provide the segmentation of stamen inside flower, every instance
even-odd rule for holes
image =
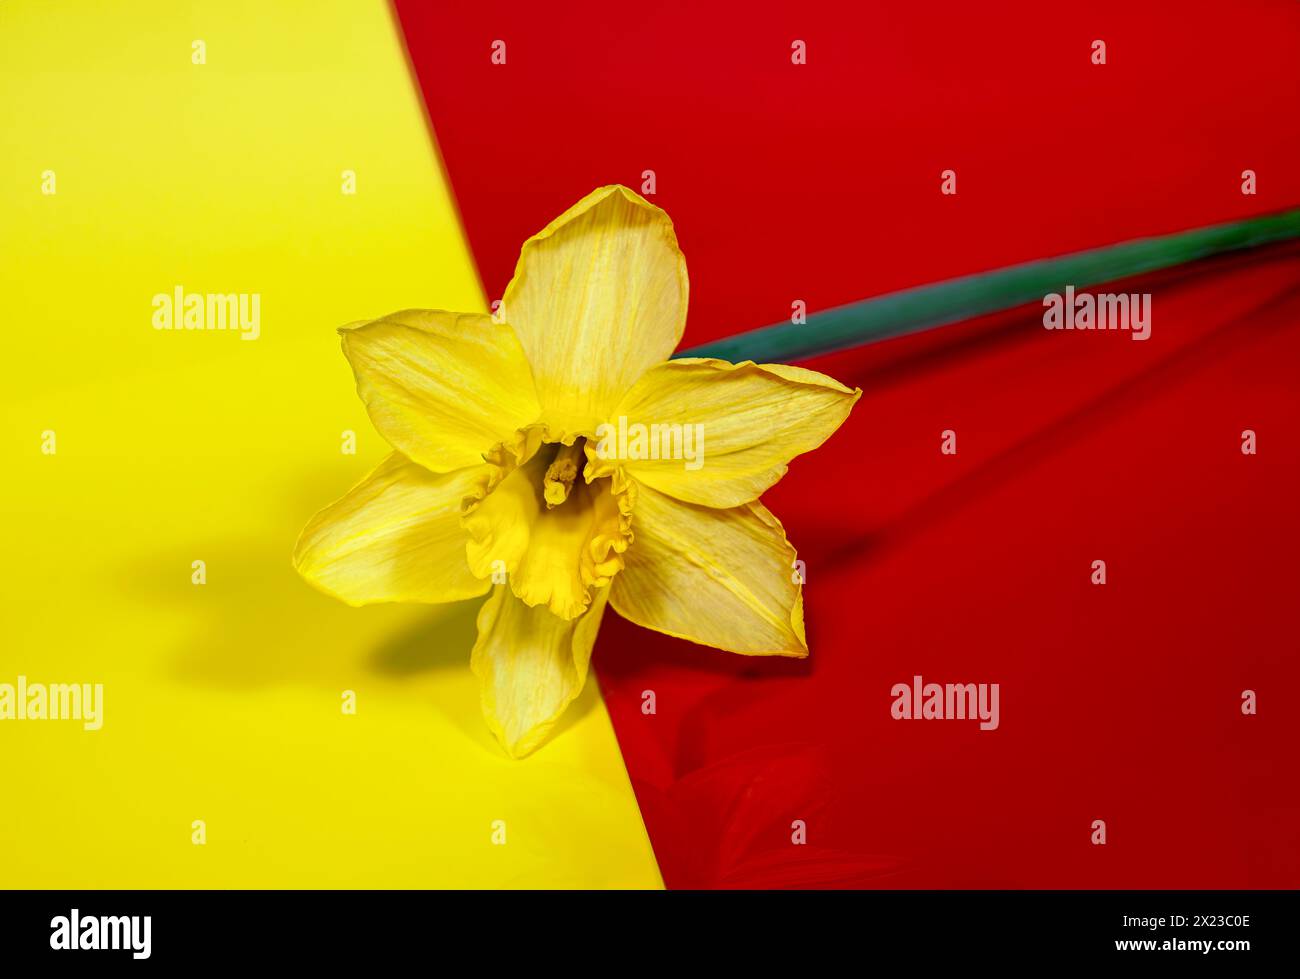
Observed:
[[[544,498],[549,509],[563,504],[569,497],[574,482],[579,473],[584,462],[584,452],[585,438],[580,437],[570,446],[559,446],[554,458],[546,470],[543,482]]]

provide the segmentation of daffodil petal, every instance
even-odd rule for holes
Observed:
[[[518,759],[537,747],[586,683],[592,650],[609,593],[604,588],[595,595],[588,611],[576,619],[563,620],[542,607],[530,607],[515,597],[509,588],[499,584],[481,608],[478,618],[478,637],[471,656],[471,668],[480,681],[482,706],[490,728],[510,755]]]
[[[639,625],[680,638],[742,654],[806,657],[801,580],[794,551],[777,519],[757,501],[729,509],[716,509],[680,501],[642,485],[637,492],[633,521],[635,540],[625,555],[625,567],[610,585],[610,603],[620,615]]]
[[[343,349],[356,374],[357,389],[377,430],[397,450],[434,472],[446,472],[483,462],[483,454],[537,417],[539,408],[530,370],[521,346],[510,327],[494,323],[488,315],[409,309],[366,324],[341,330]]]
[[[792,458],[820,446],[846,418],[862,391],[848,388],[828,376],[807,369],[777,364],[731,363],[714,359],[684,358],[654,366],[621,400],[612,418],[587,445],[587,479],[610,474],[620,466],[638,482],[685,501],[721,508],[734,507],[756,499],[783,476]],[[637,434],[638,426],[646,432],[642,448],[621,433]]]
[[[481,596],[491,584],[473,576],[465,560],[466,537],[460,522],[460,505],[489,467],[483,464],[446,474],[433,474],[395,452],[339,501],[317,513],[302,531],[292,559],[299,573],[317,588],[352,605],[386,602],[442,603]]]
[[[592,192],[524,244],[516,270],[503,299],[505,320],[514,328],[531,364],[545,420],[554,436],[591,432],[644,371],[667,358],[681,340],[689,295],[686,267],[668,214],[623,186],[607,186]]]

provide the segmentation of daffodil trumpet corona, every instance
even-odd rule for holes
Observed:
[[[296,545],[293,564],[312,585],[352,605],[386,602],[440,603],[483,598],[471,658],[487,723],[510,756],[521,757],[536,749],[585,684],[596,634],[608,608],[642,627],[743,655],[807,656],[800,571],[780,522],[760,501],[794,457],[818,447],[844,422],[861,392],[822,374],[793,366],[673,356],[683,334],[689,293],[686,264],[667,213],[625,187],[608,185],[589,194],[524,243],[515,273],[496,315],[409,309],[339,331],[368,415],[393,452],[352,490],[309,520]]]

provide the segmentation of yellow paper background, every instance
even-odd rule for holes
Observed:
[[[549,743],[524,762],[510,761],[487,733],[468,663],[476,606],[348,608],[313,591],[290,568],[290,551],[302,523],[364,475],[388,451],[365,418],[333,329],[407,306],[479,310],[485,305],[388,8],[381,0],[113,4],[6,0],[0,7],[0,302],[4,311],[0,587],[0,681],[104,683],[104,729],[92,733],[73,721],[0,721],[0,887],[660,886],[660,877],[594,680]],[[151,298],[179,285],[192,292],[260,293],[262,335],[153,330]],[[342,170],[357,172],[356,196],[341,194]],[[208,584],[191,584],[192,561],[206,561]],[[358,714],[341,713],[342,691],[356,691]],[[206,65],[191,63],[193,40],[206,41]],[[357,454],[341,453],[343,431],[356,431]],[[206,821],[207,844],[191,843],[191,824]],[[55,171],[57,194],[40,193],[44,170]],[[505,820],[506,845],[492,844],[493,821]],[[57,454],[41,454],[45,430],[56,435]]]

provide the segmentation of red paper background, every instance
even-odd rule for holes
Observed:
[[[866,392],[845,427],[765,497],[806,560],[810,662],[741,659],[606,619],[594,662],[665,879],[670,886],[1273,887],[1300,885],[1300,728],[1291,705],[1300,681],[1294,633],[1300,476],[1300,247],[1283,246],[1151,276],[1124,287],[1153,293],[1153,335],[1047,333],[1035,307],[810,363]],[[1300,10],[1291,2],[1143,5],[634,4],[398,3],[400,22],[489,297],[505,289],[522,241],[595,186],[657,174],[656,201],[673,216],[692,276],[687,345],[787,318],[795,298],[814,309],[1013,262],[1282,209],[1300,203]],[[1002,726],[891,720],[889,688],[918,674],[936,682],[999,682]],[[790,846],[791,820],[808,822],[808,846]],[[1240,454],[1242,429],[1259,432],[1259,455]],[[939,454],[941,430],[958,432],[958,456]],[[1259,715],[1241,715],[1241,690],[1258,691]],[[1108,561],[1109,584],[1088,583],[1095,558]],[[957,171],[958,195],[938,193],[943,169]],[[791,40],[807,41],[808,65],[790,64]],[[1090,845],[1092,820],[1107,820],[1109,843]],[[1258,172],[1258,196],[1239,193],[1245,168]],[[1107,41],[1108,65],[1090,64],[1090,43]],[[490,64],[493,40],[507,41],[507,65]],[[644,689],[656,690],[658,714],[640,714]]]

